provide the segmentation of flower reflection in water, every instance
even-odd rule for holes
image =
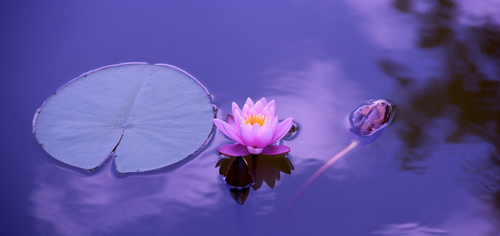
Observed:
[[[259,190],[264,182],[270,187],[274,189],[275,183],[281,179],[281,172],[290,175],[294,167],[290,160],[284,155],[278,155],[272,156],[260,154],[261,155],[247,155],[243,157],[240,155],[235,157],[225,156],[217,162],[216,167],[219,167],[219,174],[225,177],[225,181],[233,198],[238,204],[243,205],[249,194],[250,189]]]

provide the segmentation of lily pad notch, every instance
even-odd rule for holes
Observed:
[[[85,73],[67,83],[57,90],[36,112],[33,121],[33,132],[39,143],[47,153],[56,159],[69,165],[88,170],[97,168],[110,156],[114,153],[117,170],[121,173],[134,172],[141,172],[158,169],[174,164],[198,152],[207,144],[214,130],[213,120],[216,114],[209,92],[200,82],[186,72],[174,66],[163,64],[152,64],[135,62],[107,66]]]

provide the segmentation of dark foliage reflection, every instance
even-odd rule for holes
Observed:
[[[416,47],[433,54],[438,61],[438,72],[425,80],[425,84],[418,90],[412,90],[409,85],[415,85],[420,82],[415,78],[419,75],[408,73],[410,65],[405,65],[387,57],[379,62],[379,66],[385,73],[396,81],[398,93],[406,99],[406,104],[402,104],[399,120],[403,124],[398,132],[405,146],[398,156],[402,170],[417,171],[425,171],[426,166],[422,166],[421,162],[431,156],[438,150],[440,134],[445,142],[451,144],[477,142],[486,142],[495,149],[489,152],[489,160],[481,160],[480,154],[468,156],[464,166],[473,176],[474,182],[479,182],[481,191],[474,190],[476,196],[498,210],[486,217],[500,223],[500,143],[500,26],[488,14],[473,20],[473,23],[464,23],[463,8],[462,1],[441,0],[428,2],[429,6],[425,11],[418,11],[413,7],[420,1],[404,0],[394,0],[392,6],[396,9],[417,19],[420,25]],[[447,121],[445,127],[439,127],[436,132],[428,132],[437,124],[443,120]]]
[[[480,137],[495,146],[496,150],[492,155],[493,159],[500,160],[500,100],[500,77],[498,68],[492,68],[488,65],[500,65],[500,27],[487,19],[484,24],[477,26],[462,25],[457,28],[456,13],[457,4],[451,1],[445,0],[435,1],[428,13],[419,13],[411,11],[412,0],[395,0],[393,6],[398,9],[409,14],[414,14],[422,23],[419,33],[418,46],[425,50],[433,50],[439,54],[442,72],[434,77],[428,79],[423,88],[412,92],[407,86],[415,81],[405,73],[406,67],[390,59],[379,60],[379,65],[385,73],[397,81],[399,91],[404,91],[408,100],[405,112],[401,112],[401,122],[405,122],[408,129],[400,131],[400,135],[403,139],[407,149],[412,150],[425,146],[432,146],[432,138],[422,130],[430,124],[432,119],[447,118],[455,123],[451,131],[446,136],[446,142],[458,143],[464,138],[471,135]],[[402,169],[413,170],[412,163],[426,158],[413,155],[402,157]]]
[[[224,156],[217,162],[216,167],[219,167],[219,174],[225,177],[224,179],[229,189],[230,194],[238,204],[243,205],[249,194],[251,187],[255,190],[259,190],[264,182],[270,187],[274,189],[275,183],[281,179],[281,172],[290,175],[294,167],[290,160],[284,155],[271,156],[259,154],[260,155],[252,155],[232,157],[228,156]]]

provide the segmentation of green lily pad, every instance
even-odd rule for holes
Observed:
[[[190,75],[178,68],[166,64],[126,63],[105,67],[86,73],[64,85],[56,92],[37,110],[33,122],[33,131],[38,141],[45,151],[58,160],[69,165],[85,169],[96,168],[114,153],[117,170],[122,173],[129,172],[139,172],[157,169],[176,163],[200,150],[207,142],[213,130],[214,109],[208,92],[205,87]]]

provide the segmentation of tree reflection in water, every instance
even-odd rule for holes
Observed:
[[[256,190],[260,189],[264,182],[273,189],[277,181],[281,180],[281,172],[290,175],[294,167],[290,160],[284,155],[271,156],[259,154],[260,155],[248,155],[243,157],[239,156],[236,157],[224,156],[217,162],[216,167],[219,167],[219,174],[225,177],[225,181],[233,198],[238,204],[243,205],[247,197],[248,197],[250,188]]]
[[[430,137],[422,129],[431,123],[429,119],[446,118],[456,123],[451,132],[445,137],[448,142],[459,142],[465,137],[471,135],[479,136],[496,147],[496,151],[492,155],[493,159],[500,160],[500,90],[500,76],[498,67],[500,63],[500,27],[493,22],[486,19],[484,24],[478,26],[456,25],[456,4],[448,0],[440,0],[435,2],[429,12],[425,13],[412,12],[410,8],[412,0],[396,0],[393,5],[398,9],[409,14],[413,14],[423,22],[422,27],[419,31],[418,47],[440,53],[442,74],[429,78],[423,88],[418,90],[411,90],[409,85],[416,82],[404,73],[407,67],[389,59],[380,60],[379,65],[385,73],[397,81],[398,89],[410,94],[405,95],[407,101],[406,112],[401,112],[401,122],[405,122],[410,129],[399,132],[407,148],[411,150],[424,146],[428,146],[431,141],[427,141]],[[411,163],[424,159],[412,155],[402,157],[402,169],[413,170]],[[411,119],[415,115],[424,119]],[[400,107],[405,110],[405,105]]]
[[[487,216],[496,222],[500,222],[500,146],[500,26],[495,20],[495,14],[488,11],[489,4],[484,3],[484,15],[473,18],[463,15],[467,9],[463,1],[440,0],[427,2],[427,10],[416,9],[416,5],[423,1],[395,0],[392,6],[401,12],[417,19],[420,27],[416,44],[419,49],[431,53],[438,62],[435,75],[425,79],[425,84],[419,85],[417,72],[408,73],[410,65],[405,65],[389,58],[385,58],[379,61],[380,68],[397,83],[396,96],[399,102],[406,100],[405,104],[401,104],[398,120],[401,124],[398,133],[405,146],[398,156],[402,170],[425,172],[426,166],[422,166],[421,162],[431,156],[438,148],[440,135],[443,135],[445,143],[456,143],[487,142],[494,150],[490,151],[489,160],[481,160],[480,155],[467,157],[463,167],[474,175],[475,183],[480,182],[480,191],[475,191],[474,195],[497,209],[494,216]],[[437,132],[428,132],[440,122],[446,120],[446,127],[439,127]]]

